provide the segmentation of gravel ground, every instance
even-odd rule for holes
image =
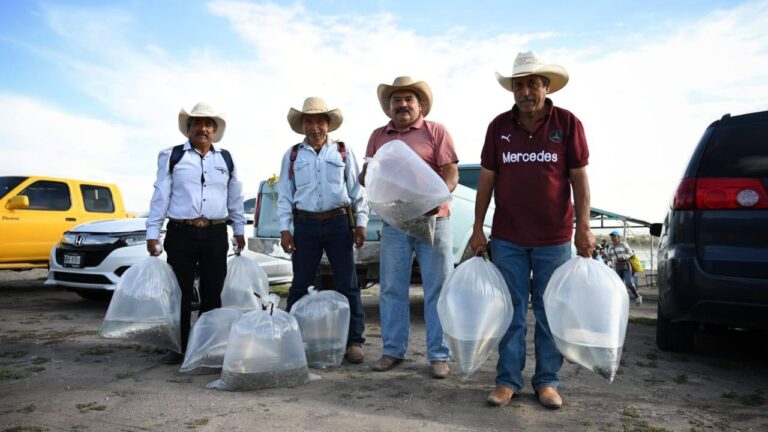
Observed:
[[[441,431],[487,431],[504,430],[551,431],[768,431],[765,400],[768,389],[768,365],[765,361],[767,333],[708,329],[697,335],[697,354],[672,354],[659,351],[655,345],[655,295],[652,287],[641,287],[646,301],[640,308],[633,305],[619,374],[612,384],[584,368],[565,362],[561,374],[564,407],[554,412],[545,409],[536,402],[529,384],[506,408],[487,407],[484,400],[493,386],[496,358],[495,354],[466,382],[453,375],[444,380],[430,379],[424,345],[423,305],[418,287],[413,288],[411,345],[406,363],[387,373],[372,372],[370,366],[381,353],[377,287],[365,291],[367,322],[366,363],[314,372],[319,378],[303,386],[247,392],[222,392],[204,388],[218,375],[189,376],[159,362],[162,352],[152,347],[101,339],[96,336],[108,304],[83,300],[75,294],[43,286],[44,270],[21,272],[0,271],[0,431],[204,431],[301,430],[324,431],[377,431],[400,430]],[[532,330],[525,376],[529,381],[533,367]]]

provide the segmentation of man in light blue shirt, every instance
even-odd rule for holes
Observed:
[[[343,142],[334,140],[328,135],[341,125],[343,118],[339,109],[329,110],[322,98],[310,97],[305,100],[302,111],[291,108],[288,114],[288,121],[293,131],[306,136],[304,140],[288,149],[283,158],[278,186],[278,212],[281,235],[281,245],[286,253],[292,254],[293,278],[287,302],[287,311],[307,292],[309,286],[313,285],[319,263],[324,251],[332,267],[336,290],[347,298],[350,308],[350,322],[345,359],[351,363],[361,363],[364,357],[362,349],[364,326],[364,314],[354,261],[353,246],[362,247],[365,240],[365,232],[368,220],[368,209],[363,190],[358,182],[359,166],[353,153]],[[292,223],[295,232],[289,231]]]
[[[212,146],[222,139],[226,126],[224,117],[207,104],[199,103],[188,113],[182,109],[178,117],[179,131],[189,139],[184,144],[162,150],[158,156],[158,170],[147,223],[147,250],[153,256],[161,255],[162,249],[159,244],[160,231],[165,218],[170,218],[164,243],[168,263],[174,270],[182,292],[180,321],[182,350],[184,350],[188,339],[195,272],[199,275],[200,314],[221,306],[221,293],[226,273],[226,261],[229,244],[227,237],[227,221],[232,224],[235,241],[239,249],[244,248],[244,217],[242,187],[229,151]],[[179,364],[183,359],[183,353],[168,351],[163,359],[165,364]]]

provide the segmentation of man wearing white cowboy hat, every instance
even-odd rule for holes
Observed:
[[[158,156],[158,170],[147,223],[147,250],[153,256],[161,255],[162,249],[159,244],[160,231],[165,217],[169,218],[164,244],[168,263],[174,270],[182,292],[180,321],[182,351],[186,347],[189,331],[194,278],[196,270],[199,276],[200,314],[221,306],[220,296],[226,274],[226,260],[229,247],[226,222],[231,221],[237,248],[241,250],[245,246],[242,185],[229,152],[212,144],[221,141],[226,128],[225,118],[206,103],[197,103],[189,113],[182,109],[177,117],[179,130],[188,140],[183,144],[162,150]],[[179,364],[183,359],[183,354],[168,351],[163,359],[164,364]]]
[[[503,89],[513,92],[515,103],[512,109],[499,115],[489,124],[481,157],[481,172],[478,183],[474,228],[470,243],[473,251],[485,251],[489,247],[483,231],[483,221],[492,196],[496,205],[491,235],[492,259],[504,276],[511,294],[515,311],[512,323],[499,344],[499,356],[495,390],[488,396],[488,403],[495,406],[505,406],[524,386],[522,375],[526,356],[526,313],[529,300],[529,280],[533,273],[532,308],[536,319],[535,338],[536,366],[532,384],[539,401],[547,408],[556,409],[563,404],[557,390],[560,384],[558,373],[562,364],[562,357],[554,344],[543,305],[544,291],[554,270],[570,258],[575,215],[575,246],[579,255],[589,258],[596,242],[589,226],[590,196],[586,169],[589,153],[582,124],[571,112],[553,105],[547,95],[563,88],[568,81],[568,74],[562,66],[545,63],[532,52],[517,54],[511,76],[496,75]],[[571,204],[571,189],[575,200]]]
[[[282,160],[278,189],[278,212],[282,246],[285,252],[292,254],[293,278],[287,301],[287,311],[307,292],[309,287],[314,284],[317,269],[324,251],[332,267],[336,290],[347,298],[350,308],[350,322],[345,359],[351,363],[361,363],[364,358],[363,350],[364,314],[354,261],[353,246],[363,247],[368,219],[368,208],[363,189],[358,181],[359,169],[354,153],[342,142],[331,138],[328,134],[339,128],[343,120],[340,109],[329,110],[322,98],[310,97],[305,100],[302,111],[291,108],[287,116],[289,125],[294,132],[305,136],[303,141],[289,148]],[[294,232],[289,231],[292,223]]]
[[[449,372],[447,362],[450,352],[443,338],[442,327],[437,314],[437,302],[443,282],[453,267],[450,225],[450,208],[447,203],[428,213],[437,215],[433,245],[427,244],[385,223],[381,235],[380,309],[383,345],[383,354],[372,369],[376,371],[387,371],[402,363],[407,351],[409,332],[409,294],[412,260],[414,252],[419,263],[423,283],[425,324],[427,336],[427,352],[432,378],[445,378]],[[414,82],[410,77],[402,76],[395,79],[392,85],[382,84],[378,86],[377,94],[382,110],[391,119],[388,124],[375,130],[370,137],[365,157],[372,157],[380,147],[393,140],[401,140],[417,153],[445,182],[449,190],[453,191],[458,183],[458,159],[451,136],[443,125],[423,119],[431,112],[432,94],[428,85],[422,81]],[[365,166],[361,178],[365,177]]]

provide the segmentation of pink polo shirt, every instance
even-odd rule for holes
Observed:
[[[453,163],[458,163],[458,158],[456,154],[453,141],[449,133],[442,124],[426,120],[420,115],[415,122],[403,131],[398,131],[391,120],[387,125],[373,131],[366,150],[366,157],[371,157],[385,144],[394,140],[400,140],[404,142],[412,149],[442,178],[442,166]],[[450,202],[442,205],[436,217],[446,217],[450,215]]]

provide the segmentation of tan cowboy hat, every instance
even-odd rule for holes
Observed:
[[[209,104],[202,102],[196,104],[189,113],[182,108],[178,116],[178,124],[180,132],[187,138],[187,122],[190,117],[203,117],[210,118],[215,121],[217,127],[213,137],[213,142],[219,142],[223,137],[226,127],[226,121],[224,116],[221,112],[217,114],[213,108]]]
[[[290,108],[287,118],[290,126],[296,133],[305,135],[302,122],[302,116],[306,114],[326,114],[329,118],[328,132],[331,132],[339,128],[343,121],[343,117],[339,109],[328,110],[325,101],[319,97],[309,97],[305,99],[302,111],[292,108]]]
[[[392,94],[397,91],[406,90],[414,92],[418,96],[421,106],[421,113],[425,118],[430,111],[432,103],[432,94],[428,85],[423,81],[414,82],[412,78],[408,76],[400,76],[395,79],[392,85],[380,84],[377,89],[378,97],[382,108],[385,114],[390,118],[390,98]]]
[[[508,77],[503,76],[497,72],[496,77],[499,83],[508,91],[513,91],[512,86],[512,79],[532,75],[537,75],[545,77],[550,80],[548,93],[553,93],[563,88],[567,83],[569,79],[569,75],[562,66],[554,64],[545,64],[532,50],[524,53],[518,53],[515,59],[513,68],[512,75]]]

